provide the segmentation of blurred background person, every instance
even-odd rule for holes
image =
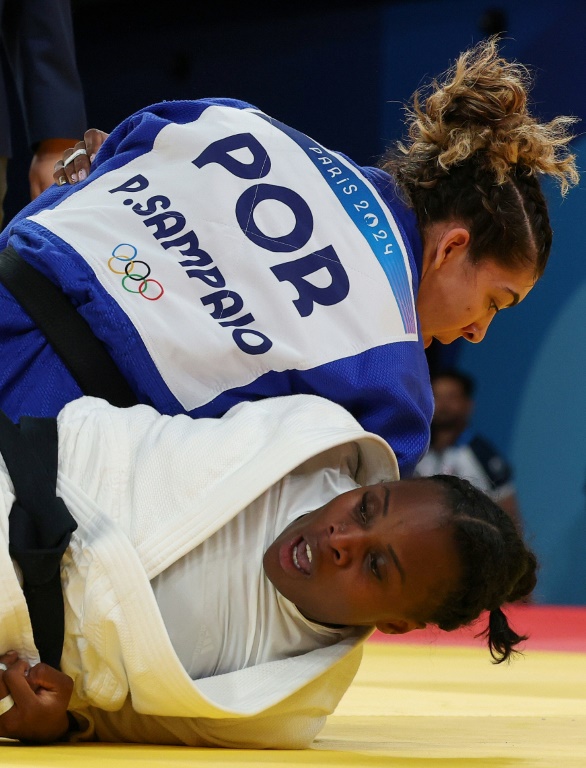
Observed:
[[[431,376],[435,407],[431,428],[431,439],[430,450],[416,467],[416,475],[427,476],[438,474],[456,475],[466,479],[485,492],[521,526],[521,520],[510,466],[506,460],[490,442],[481,435],[475,433],[471,425],[471,419],[474,408],[475,381],[472,377],[456,369],[448,369]]]
[[[10,73],[22,113],[27,142],[34,155],[29,170],[30,196],[32,200],[53,183],[53,167],[66,148],[71,145],[72,138],[83,134],[87,126],[82,87],[76,64],[70,0],[0,0],[0,31],[4,53],[0,82],[0,227],[4,212],[3,205],[7,187],[7,161],[12,152],[11,131],[6,78]]]

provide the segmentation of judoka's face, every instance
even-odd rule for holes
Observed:
[[[285,529],[267,550],[263,562],[266,574],[278,591],[295,604],[305,617],[323,624],[362,626],[376,625],[383,632],[397,634],[423,627],[450,591],[458,586],[460,566],[441,491],[431,481],[409,480],[360,488],[338,496],[321,508],[298,519]]]
[[[524,299],[535,284],[534,267],[516,268],[506,267],[489,258],[473,264],[469,258],[470,234],[466,227],[450,222],[439,222],[426,229],[423,269],[417,299],[417,310],[425,347],[429,346],[435,337],[441,344],[449,344],[461,337],[475,344],[483,340],[492,321],[500,310],[514,306]]]

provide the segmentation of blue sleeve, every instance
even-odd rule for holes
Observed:
[[[431,418],[433,411],[433,399],[427,363],[422,341],[393,343],[371,349],[349,358],[345,358],[308,370],[271,371],[261,376],[249,385],[225,391],[211,402],[193,411],[191,416],[214,416],[227,410],[242,401],[294,394],[315,394],[337,402],[348,410],[366,430],[379,435],[389,443],[396,455],[402,478],[410,477],[429,444]]]
[[[433,407],[433,400],[428,368],[422,343],[416,342],[399,342],[368,350],[353,358],[340,360],[325,366],[321,370],[301,372],[314,392],[334,400],[349,410],[365,429],[381,436],[387,441],[397,456],[402,478],[411,477],[417,464],[428,448]]]

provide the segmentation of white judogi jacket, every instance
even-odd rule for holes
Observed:
[[[342,407],[313,396],[301,395],[239,405],[220,420],[161,416],[147,405],[121,410],[95,399],[84,398],[66,406],[59,416],[59,465],[58,492],[79,524],[62,564],[66,628],[62,668],[75,682],[70,709],[84,714],[90,724],[87,735],[103,739],[221,746],[299,748],[309,744],[337,704],[355,674],[361,657],[361,643],[370,632],[360,630],[334,646],[206,679],[190,680],[174,651],[148,581],[207,538],[263,492],[304,461],[336,445],[357,441],[360,452],[359,484],[399,478],[394,455],[382,438],[366,433]],[[38,660],[25,602],[6,546],[0,548],[1,607],[0,651],[14,649],[33,664]],[[0,534],[7,544],[9,513],[14,499],[10,479],[0,461]]]

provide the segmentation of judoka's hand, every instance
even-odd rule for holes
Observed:
[[[84,139],[65,149],[60,160],[54,164],[53,179],[57,185],[73,184],[86,179],[90,171],[90,166],[100,148],[109,134],[97,129],[88,129],[84,135]],[[75,154],[74,159],[68,162],[69,158]]]
[[[42,743],[53,742],[63,737],[69,728],[67,709],[73,689],[73,682],[70,677],[44,663],[40,663],[32,667],[24,660],[19,660],[15,652],[0,656],[0,660],[7,668],[0,676],[0,706],[4,697],[10,695],[14,701],[14,705],[0,716],[0,736],[9,738]]]

